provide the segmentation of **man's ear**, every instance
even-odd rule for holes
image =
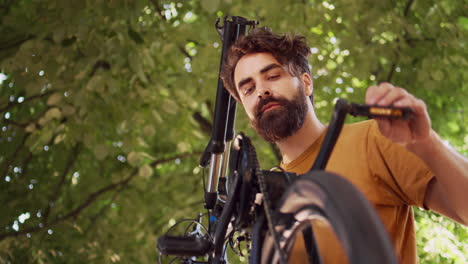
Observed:
[[[302,83],[303,81],[304,91],[305,95],[308,96],[312,95],[313,91],[313,81],[311,77],[308,73],[302,73],[301,78]]]

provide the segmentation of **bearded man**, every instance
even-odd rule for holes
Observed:
[[[370,120],[344,126],[338,141],[327,165],[327,170],[338,174],[348,179],[370,200],[386,227],[400,262],[408,264],[417,262],[416,244],[412,206],[417,206],[437,212],[465,225],[468,223],[468,208],[466,204],[466,191],[468,191],[468,160],[443,143],[435,131],[431,129],[430,119],[423,101],[415,97],[402,88],[396,87],[388,82],[367,88],[365,103],[373,105],[403,107],[409,107],[414,110],[413,119],[392,121],[388,120]],[[234,98],[243,105],[253,127],[267,141],[276,143],[282,154],[281,168],[302,175],[311,168],[325,135],[326,126],[320,122],[316,116],[313,105],[313,82],[307,58],[311,53],[304,37],[287,35],[276,35],[266,29],[255,29],[248,35],[241,38],[231,47],[222,75],[225,86]],[[346,263],[345,255],[336,251],[340,248],[331,232],[314,224],[314,231],[324,263]],[[289,258],[289,262],[306,263],[308,259],[303,243],[299,237]]]

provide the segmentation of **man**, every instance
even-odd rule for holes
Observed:
[[[446,145],[431,128],[431,123],[424,102],[410,94],[405,90],[387,82],[367,88],[365,103],[384,106],[409,107],[414,110],[414,117],[408,121],[373,120],[345,125],[326,169],[348,178],[372,202],[386,227],[401,263],[416,263],[417,259],[412,205],[433,210],[465,225],[468,223],[468,210],[465,193],[468,189],[468,160]],[[301,174],[309,170],[319,150],[326,128],[317,118],[313,106],[313,83],[307,58],[310,52],[304,37],[296,36],[278,36],[265,29],[255,29],[248,35],[237,41],[231,49],[222,76],[225,86],[237,101],[243,105],[252,125],[265,140],[276,143],[282,154],[282,167],[286,170]],[[337,246],[330,235],[319,235],[327,232],[314,225],[321,253],[327,263],[342,263],[346,260],[343,255],[334,253]],[[289,261],[301,263],[306,257],[301,242],[296,242]]]

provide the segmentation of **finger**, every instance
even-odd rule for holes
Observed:
[[[378,84],[378,86],[380,89],[391,90],[395,88],[395,86],[388,82],[382,82]]]
[[[425,104],[423,100],[417,98],[413,98],[413,103],[411,107],[416,112],[422,115],[428,115],[427,110],[426,104]]]
[[[410,128],[413,138],[424,138],[429,135],[431,123],[429,116],[427,112],[427,108],[423,100],[411,96],[399,101],[395,103],[395,106],[400,107],[410,107],[413,111],[413,118],[407,121]]]
[[[368,104],[374,104],[375,98],[377,96],[376,93],[377,86],[369,86],[366,92],[365,102]]]
[[[396,107],[408,107],[413,108],[414,104],[414,99],[410,97],[404,97],[406,98],[402,98],[396,101],[395,101],[393,105]]]
[[[409,138],[411,138],[411,131],[407,129],[410,124],[407,120],[393,120],[391,121],[391,125],[392,135],[391,133],[392,138],[391,139],[395,142],[399,143],[403,143]]]
[[[421,117],[428,118],[428,116],[425,104],[422,100],[418,99],[411,95],[408,95],[408,96],[401,99],[397,101],[393,104],[395,107],[407,107],[412,109],[414,117],[418,119]]]
[[[399,143],[404,143],[410,136],[411,131],[408,131],[408,122],[403,120],[396,120],[381,119],[377,120],[379,128],[379,130],[381,134],[394,142]]]
[[[379,129],[382,135],[386,136],[390,136],[389,135],[391,131],[391,125],[390,120],[382,118],[375,118],[376,122],[377,121]]]
[[[384,86],[381,85],[377,86],[371,86],[367,89],[366,94],[366,104],[374,105],[390,91],[391,87],[389,86]]]
[[[412,125],[413,125],[413,129],[415,132],[415,136],[418,138],[424,138],[428,136],[429,136],[431,125],[431,121],[429,117],[429,115],[427,111],[427,108],[423,100],[415,98],[415,102],[413,107],[412,107],[417,116],[416,120],[415,121]]]
[[[425,103],[421,100],[409,94],[408,96],[394,102],[394,106],[397,107],[408,107],[412,109],[415,114],[420,115],[424,115],[428,112],[427,111]]]
[[[395,88],[391,88],[387,94],[376,103],[379,105],[385,106],[392,105],[396,102],[410,96],[410,94],[403,89],[398,87],[393,87]]]

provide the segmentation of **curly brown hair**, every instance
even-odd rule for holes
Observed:
[[[227,58],[221,73],[221,77],[225,87],[239,103],[240,99],[234,80],[234,71],[238,62],[244,55],[254,53],[266,52],[272,54],[278,62],[283,65],[287,65],[290,74],[295,77],[299,77],[303,73],[311,74],[310,66],[307,59],[310,54],[310,50],[307,44],[304,36],[292,35],[277,35],[273,33],[267,28],[256,28],[247,35],[243,36],[232,45],[227,56]],[[311,100],[313,103],[313,98],[311,94]]]

